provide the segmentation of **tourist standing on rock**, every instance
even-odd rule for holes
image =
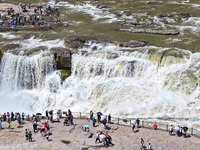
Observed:
[[[30,130],[28,136],[29,142],[32,142],[32,134]]]
[[[14,121],[14,114],[15,113],[11,112],[11,121]]]
[[[173,130],[173,126],[171,125],[169,130],[169,134],[172,135]]]
[[[26,128],[25,130],[25,135],[27,141],[28,139],[28,132]]]
[[[0,129],[2,129],[2,124],[0,119]]]
[[[98,119],[98,123],[101,122],[101,118],[100,114],[97,114]]]
[[[7,122],[10,122],[10,115],[8,111],[7,114]]]
[[[33,128],[34,132],[34,134],[37,129],[37,124],[36,120],[33,124]]]
[[[151,143],[149,143],[149,149],[147,150],[153,150],[152,145],[151,147]]]
[[[3,117],[3,121],[6,121],[6,113],[4,113]]]
[[[53,122],[53,110],[51,110],[50,112],[49,110],[50,117],[50,121]]]
[[[57,121],[60,122],[60,114],[58,110],[57,113]]]
[[[72,113],[70,117],[71,125],[73,125],[73,118]]]
[[[98,131],[97,131],[95,143],[96,143],[98,140],[100,144],[101,141],[100,140],[100,135]]]
[[[24,113],[22,111],[22,119],[24,122]]]
[[[47,129],[46,136],[46,137],[49,142],[49,131]]]
[[[70,109],[68,109],[68,115],[71,116],[71,114],[72,114]]]
[[[146,146],[145,146],[143,138],[141,138],[141,150],[146,150]]]
[[[108,123],[111,124],[111,115],[109,113],[108,118]]]
[[[137,127],[138,129],[140,125],[140,121],[139,118],[136,119]]]
[[[180,126],[178,125],[176,125],[175,128],[177,136],[179,136],[180,132]]]
[[[21,123],[21,120],[20,113],[18,113],[17,115],[17,119],[20,126]]]
[[[157,124],[156,121],[153,126],[153,127],[156,131],[158,126]]]
[[[12,123],[10,122],[8,122],[8,129],[11,129]]]
[[[48,118],[48,110],[46,110],[46,118]]]
[[[108,145],[112,144],[113,145],[111,136],[110,135],[109,136],[107,132],[106,135],[106,140]]]
[[[136,121],[132,120],[132,125],[131,123],[132,131],[132,132],[136,132],[134,130],[135,126],[135,122]]]
[[[93,113],[94,112],[90,111],[90,120],[94,119],[93,118]]]
[[[93,117],[93,127],[95,127],[96,120],[94,116]]]

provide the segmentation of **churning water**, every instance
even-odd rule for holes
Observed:
[[[71,76],[61,83],[60,72],[56,70],[54,57],[47,51],[41,51],[34,55],[26,56],[16,55],[9,52],[4,54],[1,63],[1,91],[0,95],[1,99],[1,111],[12,111],[43,112],[47,109],[65,109],[70,108],[74,111],[101,111],[105,113],[110,113],[116,116],[143,117],[184,118],[197,119],[200,111],[200,88],[199,84],[200,74],[200,53],[193,54],[185,50],[174,50],[179,56],[159,56],[159,53],[167,53],[169,48],[151,47],[147,47],[130,50],[126,49],[122,49],[116,45],[107,43],[105,44],[95,44],[88,43],[91,45],[79,50],[88,51],[88,55],[76,54],[72,55],[72,71]],[[97,47],[97,50],[93,51],[93,47]],[[156,53],[152,52],[156,49]]]

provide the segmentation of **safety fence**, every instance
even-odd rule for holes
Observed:
[[[124,126],[130,126],[131,128],[132,120],[134,120],[134,121],[138,118],[126,118],[112,117],[111,120],[112,123],[115,124],[121,125]],[[76,112],[72,112],[74,118],[79,119],[85,119],[89,120],[90,118],[90,113]],[[140,126],[141,128],[154,129],[153,125],[154,125],[155,122],[146,121],[141,118],[140,119]],[[160,130],[169,132],[170,127],[171,125],[156,122],[157,126],[158,124],[157,130]],[[187,133],[189,135],[190,135],[200,138],[200,131],[196,129],[192,128],[188,128]],[[101,120],[108,117],[107,116],[107,115],[101,115]],[[92,114],[97,118],[97,114],[95,113]],[[67,113],[68,112],[63,112],[63,115]],[[175,129],[175,126],[173,126],[173,129]]]
[[[111,123],[123,126],[130,126],[131,128],[132,122],[133,121],[134,121],[138,118],[126,118],[112,117],[111,119]],[[73,116],[73,118],[78,119],[83,119],[90,120],[90,113],[80,112],[72,112]],[[154,127],[153,127],[155,122],[146,121],[145,118],[140,118],[140,126],[141,128],[154,129]],[[170,127],[171,125],[156,122],[157,126],[157,130],[160,130],[169,132]],[[190,135],[200,138],[200,131],[196,129],[192,128],[188,128],[187,133],[190,137]],[[37,120],[37,121],[41,121],[41,119],[46,119],[46,117],[44,116],[36,116]],[[61,117],[65,117],[65,113],[66,115],[67,113],[66,111],[62,111],[61,115],[63,116]],[[101,120],[108,117],[107,115],[101,115]],[[24,114],[25,116],[25,120],[27,120],[27,116],[28,115]],[[97,115],[96,113],[93,113],[94,117],[95,115],[97,119]],[[1,113],[0,115],[0,119],[2,119]],[[30,120],[31,122],[32,118],[30,115]],[[173,129],[175,129],[175,126],[173,126]],[[57,113],[53,114],[56,115],[56,114]]]

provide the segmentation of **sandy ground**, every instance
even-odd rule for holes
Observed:
[[[15,120],[12,124],[12,129],[7,129],[8,123],[2,122],[4,130],[0,130],[0,149],[3,150],[26,150],[30,149],[47,150],[62,150],[66,149],[75,150],[80,150],[83,148],[87,148],[90,150],[102,150],[106,149],[115,150],[140,150],[140,141],[143,137],[146,147],[150,141],[154,150],[200,150],[200,139],[195,137],[184,138],[184,137],[171,136],[166,132],[162,131],[139,128],[137,133],[133,133],[131,127],[128,127],[111,124],[107,124],[110,129],[111,130],[107,130],[109,135],[112,137],[112,141],[114,145],[111,147],[105,148],[102,143],[95,143],[96,135],[96,131],[101,131],[105,132],[102,124],[96,124],[96,127],[92,127],[92,121],[86,120],[74,119],[74,125],[68,126],[63,126],[63,120],[59,122],[50,123],[50,132],[53,134],[49,136],[50,141],[49,141],[39,133],[41,132],[33,133],[33,142],[28,142],[25,138],[24,134],[25,128],[33,132],[32,122],[25,121],[21,128],[17,128],[18,124]],[[91,134],[82,130],[82,126],[89,123],[90,127],[90,132],[94,134],[91,139],[87,137]],[[45,119],[38,123],[38,128],[42,127],[41,122],[45,123]],[[70,144],[65,144],[60,141],[63,140],[70,141]]]

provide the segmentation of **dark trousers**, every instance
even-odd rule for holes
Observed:
[[[98,140],[100,144],[100,139],[98,138],[96,138],[95,144]]]

